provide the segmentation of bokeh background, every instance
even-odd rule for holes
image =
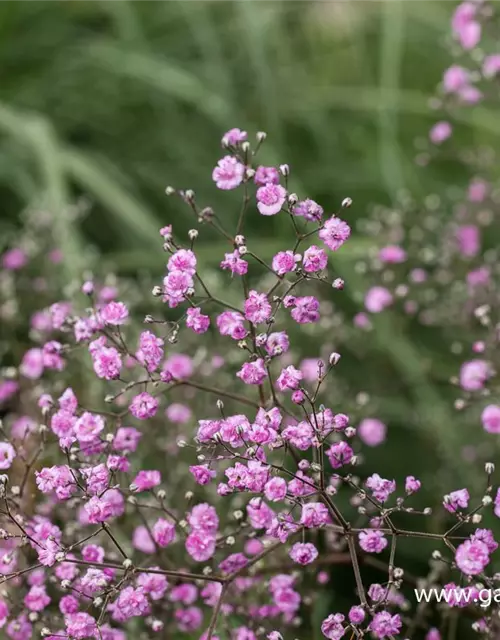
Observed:
[[[363,221],[376,205],[405,210],[407,226],[413,225],[428,197],[467,184],[467,168],[446,154],[428,170],[415,161],[427,146],[428,129],[436,120],[432,99],[444,69],[451,64],[449,20],[455,3],[441,0],[334,1],[130,1],[0,2],[0,203],[0,253],[12,243],[29,208],[48,208],[54,215],[52,234],[64,257],[56,276],[68,285],[97,253],[114,273],[140,278],[145,274],[161,275],[165,267],[157,229],[171,222],[181,235],[194,225],[183,204],[164,195],[166,185],[194,189],[200,202],[211,205],[230,226],[238,214],[238,196],[217,191],[210,174],[220,155],[220,136],[232,127],[269,133],[260,160],[266,164],[290,163],[293,189],[320,202],[327,212],[337,211],[340,200],[349,195],[355,202],[348,214],[355,235],[334,258],[334,268],[348,282],[343,296],[335,295],[335,307],[348,318],[359,308],[367,285],[359,265],[370,251],[373,240],[363,234]],[[384,464],[385,476],[399,478],[410,472],[429,479],[423,500],[436,505],[446,490],[485,480],[459,452],[470,439],[453,410],[454,389],[448,382],[464,358],[450,350],[450,337],[390,311],[375,319],[368,343],[345,345],[337,386],[369,395],[368,411],[389,423],[389,446],[369,454],[371,464]],[[456,139],[487,146],[500,132],[498,114],[484,106],[460,114]],[[282,219],[251,216],[246,229],[249,244],[258,242],[260,256],[269,257],[282,248]],[[198,259],[208,267],[217,265],[226,247],[206,229],[198,243]],[[416,574],[426,573],[428,547],[405,551]],[[332,603],[329,597],[318,605],[318,621]],[[444,205],[435,215],[445,217],[452,214]],[[408,470],[409,450],[417,468]],[[311,338],[312,353],[322,345]],[[342,580],[353,579],[348,568]],[[412,199],[414,207],[401,206]]]

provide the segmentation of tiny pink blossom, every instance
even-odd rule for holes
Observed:
[[[244,177],[245,169],[244,165],[233,156],[227,155],[219,161],[212,174],[212,178],[216,184],[217,187],[222,190],[231,190],[237,188],[242,182]]]
[[[130,314],[126,306],[123,302],[117,302],[113,301],[108,303],[105,307],[100,310],[100,315],[102,319],[106,324],[113,325],[120,325],[124,324]]]
[[[325,222],[322,228],[319,232],[319,237],[331,251],[337,251],[350,236],[351,230],[349,226],[346,222],[335,216],[334,216]]]
[[[269,216],[277,214],[281,209],[286,200],[287,192],[283,186],[276,184],[269,183],[257,189],[257,207],[260,213],[263,215]]]
[[[258,166],[255,172],[254,179],[255,184],[261,186],[265,186],[268,184],[273,184],[277,185],[280,181],[280,175],[278,170],[274,167]]]
[[[452,132],[452,128],[449,122],[442,121],[435,124],[431,129],[429,135],[431,141],[435,144],[441,144],[451,136]]]
[[[309,543],[295,543],[292,547],[289,553],[290,558],[295,562],[299,564],[304,565],[310,564],[315,561],[318,556],[318,550],[313,544]]]

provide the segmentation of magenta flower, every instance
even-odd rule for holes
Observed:
[[[382,444],[386,438],[387,428],[385,424],[379,420],[374,418],[364,418],[359,425],[357,429],[357,434],[363,442],[365,444],[372,447]]]
[[[231,190],[237,188],[242,182],[244,177],[245,169],[244,165],[238,161],[235,157],[228,155],[218,161],[217,167],[215,167],[212,174],[212,178],[216,184],[217,187],[222,190]]]
[[[236,375],[246,384],[257,385],[261,385],[268,375],[262,358],[259,358],[253,362],[244,363]]]
[[[318,556],[318,550],[313,544],[309,543],[295,543],[290,550],[289,555],[292,560],[297,563],[303,565],[312,564]]]
[[[145,420],[153,417],[157,411],[159,403],[158,399],[145,392],[142,392],[133,398],[129,408],[130,413],[136,418],[140,420]]]
[[[479,540],[467,540],[459,545],[456,551],[455,557],[455,561],[459,569],[466,575],[476,575],[482,572],[489,563],[490,559],[487,545],[483,542]]]
[[[359,533],[359,543],[361,548],[368,553],[380,553],[387,547],[388,543],[383,532],[372,529],[367,529]]]
[[[452,133],[452,129],[451,124],[445,121],[442,121],[435,124],[430,130],[429,135],[431,142],[438,145],[442,143],[450,137]]]
[[[264,186],[259,188],[257,191],[257,207],[260,213],[263,215],[269,216],[277,214],[281,209],[286,200],[287,192],[283,186],[276,184],[269,183]]]
[[[339,249],[350,236],[351,230],[349,226],[346,222],[335,216],[333,216],[325,222],[322,228],[319,232],[319,237],[331,251],[335,251]]]

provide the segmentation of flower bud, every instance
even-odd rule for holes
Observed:
[[[352,205],[352,200],[349,196],[342,201],[341,206],[343,209],[348,208],[350,208]]]
[[[290,171],[289,165],[287,164],[283,164],[279,166],[280,173],[284,176],[286,177],[289,175]]]
[[[344,288],[344,280],[341,278],[336,278],[333,282],[331,287],[337,290],[343,290]]]
[[[190,229],[188,232],[188,236],[190,240],[194,240],[198,237],[199,233],[198,230],[194,229]]]
[[[152,295],[156,297],[158,297],[162,295],[162,288],[159,286],[157,285],[153,287],[152,291]]]
[[[167,186],[165,190],[165,194],[168,196],[174,195],[176,191],[175,190],[172,186]]]
[[[341,357],[341,355],[340,354],[336,352],[332,352],[329,357],[329,362],[331,366],[333,366],[337,365]]]
[[[195,192],[191,189],[189,189],[184,192],[184,199],[189,203],[194,202],[195,196]]]
[[[122,564],[125,569],[130,569],[133,565],[132,560],[131,560],[128,558],[124,560]]]
[[[298,194],[292,193],[288,195],[288,202],[290,206],[294,206],[298,201],[299,199],[297,195]]]
[[[234,240],[236,245],[240,246],[245,244],[245,237],[242,235],[236,235]]]
[[[488,475],[492,475],[495,471],[495,467],[494,463],[490,462],[486,462],[485,465],[485,470]]]
[[[259,143],[262,143],[267,137],[267,133],[262,131],[260,131],[256,133],[256,138]]]

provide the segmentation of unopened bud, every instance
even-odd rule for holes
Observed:
[[[287,176],[289,175],[290,171],[289,165],[287,164],[283,164],[279,166],[279,169],[282,175],[286,177]]]
[[[199,233],[198,230],[194,229],[190,229],[188,232],[188,236],[190,240],[194,240],[198,237]]]
[[[434,550],[432,553],[432,557],[434,560],[438,560],[442,559],[442,555],[440,551],[438,550]]]
[[[481,514],[477,513],[472,516],[472,520],[473,524],[478,524],[482,521],[483,517]]]
[[[241,145],[241,147],[242,151],[246,153],[247,152],[250,150],[250,144],[248,141],[244,141]]]
[[[122,564],[125,569],[130,569],[133,565],[132,560],[131,560],[128,558],[124,560]]]
[[[299,199],[297,195],[298,194],[292,193],[288,196],[288,202],[290,206],[294,206],[298,201]]]
[[[267,133],[262,131],[258,131],[256,135],[256,138],[259,143],[263,142],[267,137]]]
[[[244,245],[242,245],[238,247],[238,251],[239,255],[244,255],[246,254],[248,250],[246,246]]]
[[[159,491],[158,489],[157,495],[158,499],[163,500],[166,498],[166,491],[162,489],[160,489]]]
[[[349,197],[346,198],[342,200],[341,206],[343,209],[351,207],[353,202],[351,198]]]
[[[193,202],[195,198],[195,192],[191,189],[189,189],[184,192],[184,199],[188,202]]]
[[[337,365],[341,357],[341,355],[340,354],[336,352],[332,352],[329,357],[329,362],[331,366],[333,366]]]
[[[165,194],[168,196],[174,195],[176,191],[175,190],[172,186],[167,186],[165,190]]]
[[[153,287],[152,291],[152,295],[156,297],[158,297],[162,295],[162,288],[159,286],[157,285]]]
[[[220,399],[218,399],[216,403],[217,408],[222,411],[224,408],[224,402]]]
[[[154,317],[148,314],[149,315],[146,315],[143,322],[146,324],[150,324],[154,323]]]
[[[245,237],[242,235],[236,235],[235,238],[235,244],[239,246],[245,244]]]
[[[488,475],[492,475],[495,471],[495,464],[491,462],[487,462],[486,464],[485,462],[485,470]]]
[[[343,279],[341,278],[336,278],[333,282],[331,287],[337,290],[343,290],[344,288],[345,283]]]
[[[177,442],[177,446],[181,448],[187,447],[185,446],[187,445],[186,441],[182,440],[178,440]]]
[[[253,178],[255,174],[255,170],[251,168],[247,168],[246,173],[245,171],[246,176],[248,179],[252,179]]]
[[[395,569],[394,567],[393,574],[394,578],[398,580],[404,577],[404,571],[402,568],[396,567]]]

